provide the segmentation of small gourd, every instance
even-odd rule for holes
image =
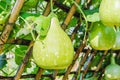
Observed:
[[[94,22],[91,26],[89,34],[88,38],[89,37],[90,44],[93,49],[100,50],[108,50],[112,48],[115,42],[116,36],[115,31],[113,27],[106,26],[99,21],[100,22]]]
[[[120,67],[117,63],[116,65],[114,57],[113,55],[111,58],[111,64],[108,65],[105,69],[105,79],[108,80],[120,80]]]

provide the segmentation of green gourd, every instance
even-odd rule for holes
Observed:
[[[119,13],[120,15],[120,0],[102,0],[100,6],[99,10],[100,16],[100,18],[103,24],[109,26],[113,26],[111,27],[116,26],[120,26],[120,18]]]
[[[47,34],[47,35],[44,40],[40,40],[40,39],[35,41],[33,48],[33,57],[35,61],[38,66],[44,69],[64,69],[70,65],[73,59],[74,51],[74,49],[71,41],[67,34],[64,32],[60,26],[59,22],[57,18],[58,17],[52,17],[51,20],[51,22],[49,30]]]
[[[89,34],[89,39],[91,47],[97,50],[108,50],[112,48],[115,42],[116,36],[115,31],[113,27],[110,27],[106,26],[100,22],[94,22],[91,26]]]
[[[120,67],[117,63],[116,65],[114,57],[113,55],[111,58],[111,64],[108,65],[105,69],[105,79],[108,80],[120,80]]]

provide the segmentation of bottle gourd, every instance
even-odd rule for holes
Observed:
[[[51,20],[51,22],[49,30],[47,34],[47,35],[44,40],[36,40],[33,47],[33,57],[35,61],[38,66],[44,69],[64,69],[70,65],[73,59],[74,51],[72,43],[70,39],[66,33],[64,32],[60,26],[59,22],[57,18],[58,17],[52,17]]]

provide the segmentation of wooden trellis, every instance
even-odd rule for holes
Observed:
[[[17,71],[16,75],[11,77],[10,76],[6,77],[4,76],[0,76],[0,80],[19,80],[21,78],[32,78],[36,80],[40,80],[41,77],[49,77],[52,79],[50,80],[55,80],[56,76],[63,76],[62,80],[67,80],[69,74],[74,74],[74,77],[73,75],[72,80],[77,80],[77,76],[81,73],[83,74],[80,76],[80,80],[83,80],[87,72],[88,71],[94,72],[94,75],[92,76],[96,76],[98,74],[96,73],[100,71],[100,68],[104,59],[108,52],[109,51],[104,51],[100,61],[99,62],[98,66],[97,64],[97,69],[95,70],[88,70],[88,69],[91,63],[93,58],[96,54],[99,51],[95,50],[92,50],[88,48],[87,50],[83,49],[86,47],[86,43],[87,42],[83,41],[76,50],[75,52],[76,52],[74,56],[74,59],[71,65],[67,68],[65,73],[60,73],[56,70],[55,69],[53,74],[47,74],[43,75],[42,73],[43,69],[39,68],[37,73],[36,74],[22,75],[22,74],[29,59],[32,53],[32,49],[34,42],[32,41],[20,39],[14,39],[8,40],[8,38],[13,28],[13,26],[16,20],[23,5],[25,1],[26,0],[16,0],[16,2],[11,12],[8,22],[5,27],[4,31],[3,31],[1,36],[0,37],[0,51],[1,53],[3,49],[3,45],[6,43],[24,45],[29,45],[29,47],[23,60],[20,65],[18,70]],[[65,30],[67,27],[73,16],[78,17],[81,15],[77,12],[76,11],[77,7],[73,4],[70,8],[65,5],[64,5],[60,3],[56,0],[53,0],[53,4],[58,7],[62,9],[63,11],[67,12],[67,15],[62,25],[62,28]],[[80,60],[78,68],[77,67],[76,71],[71,71],[71,70],[75,63],[82,51],[83,52],[86,54],[82,54],[82,59]],[[81,24],[79,20],[75,28],[72,33],[71,38],[72,42],[73,41],[77,32],[77,31],[79,28]],[[47,16],[50,12],[51,11],[50,8],[50,2],[49,0],[45,0],[47,1],[47,5],[45,10],[43,14],[45,16]],[[83,71],[82,68],[82,67],[86,65],[83,64],[85,63],[88,58],[90,60],[87,63],[87,65]],[[102,72],[103,72],[104,72],[104,68],[103,71],[102,70],[101,72],[99,80],[100,80],[101,76],[102,76]],[[80,3],[80,0],[75,0],[76,3]],[[90,4],[91,0],[89,0],[88,7]],[[120,57],[120,53],[119,52],[118,57]]]

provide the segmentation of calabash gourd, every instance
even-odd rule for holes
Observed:
[[[108,65],[105,69],[105,79],[108,80],[120,80],[120,66],[119,65],[115,63],[115,59],[113,55],[111,58],[111,64]]]
[[[54,17],[52,18],[51,19],[51,24],[48,32],[47,35],[44,40],[36,40],[33,47],[33,57],[35,61],[38,66],[44,69],[63,69],[69,66],[71,63],[73,59],[74,51],[72,43],[70,39],[66,33],[64,32],[60,26],[59,22],[57,18],[58,17]]]
[[[111,27],[116,26],[120,26],[120,18],[119,13],[120,15],[120,0],[102,0],[100,6],[99,10],[100,16],[100,18],[103,24],[109,26],[113,26]]]
[[[91,26],[91,28],[89,34],[89,39],[91,47],[97,50],[108,50],[112,48],[115,42],[116,36],[115,31],[113,27],[110,27],[106,26],[100,22],[94,22]]]

